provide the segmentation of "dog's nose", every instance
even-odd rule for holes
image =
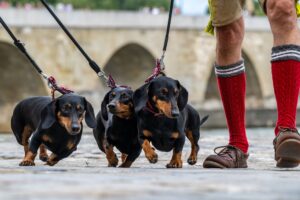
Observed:
[[[172,113],[172,117],[178,117],[180,113],[179,112],[177,109],[175,110],[176,109],[172,110],[171,115]]]
[[[75,132],[76,133],[80,131],[80,127],[76,124],[77,125],[72,125],[72,132]]]
[[[116,105],[112,104],[109,104],[108,106],[109,110],[115,110],[116,109]]]

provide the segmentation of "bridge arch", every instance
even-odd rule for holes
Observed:
[[[136,43],[129,43],[116,50],[115,52],[110,58],[104,68],[107,73],[112,75],[116,79],[118,83],[123,84],[130,86],[135,89],[143,84],[146,78],[151,75],[153,69],[155,65],[155,57],[143,46]]]
[[[259,108],[263,107],[263,96],[261,86],[259,82],[258,76],[254,66],[251,60],[248,55],[244,52],[242,52],[242,57],[244,58],[245,64],[247,81],[246,100],[246,107],[250,109],[253,108]],[[220,97],[217,84],[214,68],[212,68],[212,71],[209,78],[205,94],[205,104],[204,102],[205,107],[210,108],[221,108],[222,106]]]
[[[10,130],[10,119],[9,119],[12,114],[13,108],[17,102],[27,97],[31,96],[46,95],[47,93],[44,83],[40,77],[33,68],[25,56],[22,55],[17,48],[10,44],[2,41],[0,41],[0,65],[1,69],[0,78],[0,113],[1,111],[0,120],[0,132],[6,132]]]

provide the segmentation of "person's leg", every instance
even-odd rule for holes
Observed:
[[[220,93],[223,105],[225,112],[230,137],[229,141],[229,145],[235,146],[240,149],[246,154],[248,150],[248,143],[246,135],[245,126],[245,99],[246,83],[245,70],[244,63],[241,56],[241,48],[244,35],[244,22],[242,17],[236,21],[226,26],[216,28],[217,46],[216,74]]]
[[[224,147],[222,151],[216,155],[212,155],[206,158],[203,164],[204,168],[234,168],[247,167],[248,145],[245,128],[245,100],[246,82],[244,62],[241,55],[242,42],[244,37],[244,23],[242,15],[242,1],[238,0],[233,0],[229,1],[223,0],[213,0],[211,5],[216,6],[212,16],[216,19],[213,18],[213,23],[216,29],[217,44],[216,53],[217,54],[215,70],[217,78],[220,93],[225,113],[230,136],[229,145]],[[222,18],[222,14],[227,21],[217,22]],[[232,19],[227,17],[232,15]],[[235,12],[235,16],[231,14]],[[221,14],[217,15],[219,11]]]
[[[296,127],[296,115],[299,92],[300,84],[300,36],[297,24],[297,18],[295,6],[295,0],[267,0],[265,3],[265,11],[270,22],[271,28],[274,38],[274,46],[272,50],[272,73],[274,89],[277,104],[278,116],[275,131],[276,139],[274,140],[275,150],[275,157],[278,167],[293,167],[298,166],[300,159],[300,136],[297,132]]]

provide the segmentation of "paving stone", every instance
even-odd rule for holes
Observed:
[[[120,199],[125,200],[138,199],[142,200],[165,199],[181,199],[267,199],[300,199],[300,168],[290,169],[276,169],[273,157],[273,133],[272,129],[249,129],[248,133],[250,144],[249,168],[236,170],[203,169],[202,164],[206,156],[212,153],[214,147],[226,144],[227,138],[227,130],[203,130],[201,135],[199,161],[195,166],[189,166],[186,161],[190,151],[188,139],[183,152],[184,164],[183,169],[166,169],[165,166],[171,158],[171,153],[159,152],[159,162],[151,165],[145,158],[143,152],[131,169],[108,168],[105,156],[99,151],[91,133],[85,133],[77,151],[70,157],[63,160],[53,167],[45,166],[37,159],[35,167],[19,167],[18,164],[21,160],[23,155],[23,149],[15,140],[12,134],[6,135],[0,135],[0,200],[35,200],[39,199],[50,200],[89,200],[104,199],[115,200]]]

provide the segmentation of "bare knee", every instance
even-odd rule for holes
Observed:
[[[283,0],[277,1],[279,0],[267,0],[267,14],[270,21],[271,25],[275,26],[279,26],[281,27],[277,30],[285,31],[294,27],[296,26],[297,20],[295,5],[295,1],[293,0]]]

